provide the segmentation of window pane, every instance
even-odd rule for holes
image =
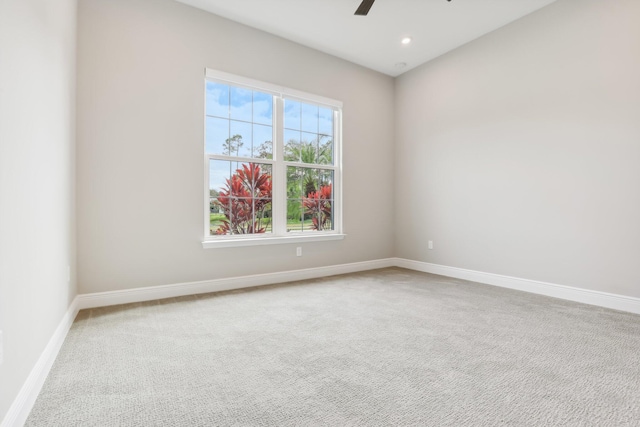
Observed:
[[[256,204],[256,209],[254,209],[256,225],[256,233],[272,233],[272,206],[271,199],[266,200],[262,200],[262,199],[255,203],[261,203],[263,207],[262,209],[257,209],[258,206]]]
[[[272,159],[273,155],[273,146],[272,141],[273,137],[272,132],[272,127],[258,124],[253,124],[253,152],[252,157],[261,158]]]
[[[217,198],[220,190],[222,189],[226,182],[230,178],[232,171],[232,162],[219,160],[210,160],[209,165],[209,181],[210,197],[214,197]]]
[[[318,164],[333,164],[333,142],[331,137],[326,135],[319,135],[318,142]]]
[[[224,154],[228,154],[232,156],[236,156],[251,157],[252,126],[251,123],[230,120],[230,138],[225,141],[224,150]]]
[[[287,197],[290,199],[301,199],[311,193],[317,191],[320,181],[319,169],[295,167],[287,167]]]
[[[312,192],[307,191],[305,197],[303,197],[303,207],[305,220],[304,225],[304,229],[318,231],[329,230],[333,230],[333,171],[329,170],[313,169],[311,175],[316,181],[316,190]]]
[[[300,146],[300,161],[304,163],[316,163],[317,159],[317,134],[302,132],[301,135],[302,140]]]
[[[319,180],[318,184],[318,188],[324,193],[327,198],[333,199],[333,186],[334,176],[333,178],[334,172],[331,170],[324,170],[320,169],[318,175]],[[328,189],[325,187],[329,187]]]
[[[246,121],[251,123],[252,117],[252,91],[245,89],[234,87],[230,87],[230,115],[231,119]]]
[[[216,116],[224,118],[229,118],[229,86],[212,82],[206,82],[206,114],[212,116]]]
[[[334,174],[332,170],[296,167],[287,167],[287,231],[320,231],[333,229],[333,180]]]
[[[317,191],[318,181],[318,169],[300,168],[302,171],[302,183],[303,197],[306,197],[313,192]]]
[[[230,120],[210,117],[206,117],[206,134],[205,138],[206,144],[206,152],[209,154],[228,154],[225,151],[225,142],[229,137],[229,121]]]
[[[288,129],[299,130],[301,129],[301,103],[296,101],[285,99],[284,102],[284,127]]]
[[[331,136],[333,135],[333,110],[327,108],[319,107],[319,128],[318,133]]]
[[[273,99],[272,95],[259,92],[253,92],[253,122],[256,123],[268,125],[272,125],[273,105]]]
[[[293,161],[300,162],[300,140],[301,136],[299,131],[285,129],[284,132],[284,159],[287,161]]]
[[[303,231],[302,203],[300,199],[293,200],[288,200],[287,205],[287,232],[298,232]]]
[[[287,197],[290,199],[297,199],[301,200],[303,195],[302,175],[303,168],[289,167],[287,169]]]
[[[271,165],[254,163],[242,163],[218,160],[210,160],[210,234],[250,234],[271,232],[271,212],[272,194],[271,181],[272,169]]]
[[[302,105],[302,121],[301,119],[302,126],[301,130],[307,132],[318,133],[318,105],[303,104]]]

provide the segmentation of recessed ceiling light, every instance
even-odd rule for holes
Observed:
[[[407,65],[407,63],[403,62],[399,62],[395,64],[395,67],[399,69],[405,68]]]
[[[410,43],[411,43],[412,39],[412,38],[407,36],[407,37],[402,38],[401,43],[406,45]]]

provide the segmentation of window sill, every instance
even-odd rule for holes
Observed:
[[[231,247],[254,246],[281,244],[290,244],[310,242],[315,242],[341,240],[347,235],[343,234],[316,234],[314,235],[303,235],[280,237],[241,238],[233,239],[225,239],[207,240],[202,242],[203,249],[226,248]]]

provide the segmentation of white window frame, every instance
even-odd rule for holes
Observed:
[[[343,239],[342,216],[342,102],[332,99],[220,71],[206,68],[205,73],[205,113],[204,133],[206,141],[206,82],[210,81],[267,93],[273,95],[273,154],[272,159],[234,157],[240,161],[272,165],[272,232],[240,235],[210,235],[210,205],[209,182],[210,160],[220,159],[222,156],[206,153],[206,142],[203,142],[205,180],[204,187],[204,238],[202,245],[204,249],[228,247],[312,242]],[[319,165],[285,161],[283,157],[284,149],[283,137],[284,133],[284,98],[320,105],[334,110],[333,165]],[[288,166],[333,170],[333,230],[294,232],[287,232],[286,227],[287,198],[286,189],[286,171]]]

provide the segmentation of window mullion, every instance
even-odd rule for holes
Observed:
[[[284,148],[283,127],[284,129],[283,100],[281,97],[274,97],[273,127],[274,137],[274,167],[272,179],[272,190],[273,196],[272,200],[273,212],[272,218],[273,230],[273,235],[286,235],[286,217],[287,213],[286,204],[286,166],[284,163]]]

